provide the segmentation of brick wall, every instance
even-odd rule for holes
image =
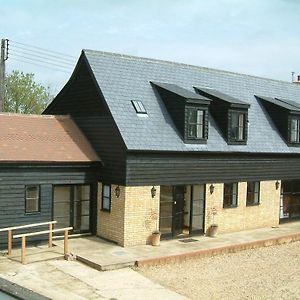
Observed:
[[[98,202],[97,225],[97,235],[115,242],[122,246],[131,246],[149,243],[153,231],[157,229],[159,216],[159,203],[160,187],[156,185],[156,196],[152,199],[151,192],[152,186],[132,187],[128,187],[120,186],[120,196],[118,199],[115,195],[116,184],[111,186],[111,212],[106,212],[101,210],[102,201],[102,184],[98,183]]]
[[[215,188],[213,194],[210,194],[209,188],[210,184],[207,184],[206,191],[206,208],[205,233],[212,223],[212,217],[211,210],[214,206],[217,210],[217,214],[215,217],[214,222],[219,225],[218,231],[219,233],[238,231],[263,227],[267,227],[277,225],[279,224],[280,188],[276,191],[275,184],[276,181],[260,181],[260,204],[253,206],[246,206],[247,182],[242,182],[238,183],[238,206],[234,208],[223,208],[223,184],[214,184]]]

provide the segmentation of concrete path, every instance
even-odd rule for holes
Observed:
[[[52,299],[63,300],[102,299],[165,299],[183,300],[187,298],[165,288],[158,284],[154,283],[140,274],[131,269],[125,269],[103,272],[98,271],[75,261],[55,260],[31,263],[26,265],[22,265],[5,257],[0,257],[0,277],[23,286]]]
[[[274,244],[278,243],[276,241],[288,242],[289,238],[284,238],[295,234],[293,240],[300,239],[300,221],[296,222],[283,224],[275,228],[264,228],[224,234],[218,236],[214,238],[203,236],[194,236],[192,242],[185,243],[179,239],[162,241],[160,246],[156,247],[145,245],[123,248],[112,243],[110,243],[94,236],[90,237],[70,239],[70,251],[76,255],[78,259],[94,268],[101,270],[108,270],[133,265],[137,262],[141,264],[146,261],[150,261],[161,260],[173,257],[186,256],[190,254],[195,254],[202,251],[206,256],[210,253],[215,254],[216,250],[220,251],[223,249],[230,251],[237,251],[242,249],[253,248],[256,243],[259,246],[267,245],[269,240],[274,240]],[[63,240],[54,242],[61,247],[63,246]],[[269,242],[270,246],[273,243]]]

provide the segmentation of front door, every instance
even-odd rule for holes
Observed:
[[[91,196],[90,185],[58,185],[53,187],[53,220],[57,221],[55,228],[62,228],[72,226],[73,228],[73,233],[91,232],[90,219],[90,210]]]
[[[184,191],[185,187],[183,186],[174,186],[173,189],[173,226],[172,235],[175,236],[182,234],[184,225]]]

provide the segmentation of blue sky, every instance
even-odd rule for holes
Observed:
[[[294,0],[158,0],[71,0],[0,0],[0,37],[27,44],[32,45],[78,57],[82,48],[115,52],[175,61],[271,78],[290,81],[292,71],[300,75],[300,1]],[[23,63],[13,59],[14,50],[12,41],[11,58],[7,62],[7,71],[18,69],[28,72],[33,72],[40,83],[48,85],[55,94],[67,80],[71,73],[72,65],[66,73]]]

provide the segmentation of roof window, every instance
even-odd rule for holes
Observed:
[[[131,102],[137,114],[147,114],[147,112],[143,104],[140,100],[131,100]]]

